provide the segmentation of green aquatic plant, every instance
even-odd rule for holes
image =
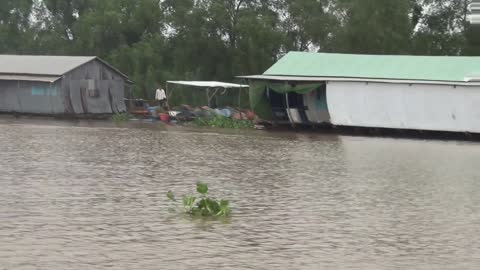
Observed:
[[[254,122],[250,120],[241,120],[233,119],[221,116],[216,116],[212,118],[198,118],[195,120],[195,124],[199,127],[225,128],[234,129],[250,129],[254,128]]]
[[[186,195],[182,197],[181,203],[183,207],[183,211],[188,214],[193,216],[214,217],[228,217],[231,213],[229,201],[225,200],[217,200],[213,198],[207,196],[208,192],[208,185],[198,181],[196,189],[199,195],[198,198],[192,195]],[[166,194],[169,200],[175,203],[179,203],[179,202],[172,191],[170,191]]]
[[[132,119],[132,116],[130,114],[126,113],[117,113],[112,116],[112,120],[115,122],[123,122],[128,121]]]

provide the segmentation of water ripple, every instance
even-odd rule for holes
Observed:
[[[26,123],[19,121],[0,122],[0,243],[0,269],[306,269],[478,269],[480,264],[480,171],[477,167],[480,151],[479,144],[346,137],[296,134],[194,132],[143,127],[131,128],[104,127],[100,124],[77,125],[66,122]],[[226,222],[193,220],[169,213],[165,194],[169,189],[179,193],[193,192],[193,184],[199,180],[209,183],[214,196],[230,198],[235,215]]]

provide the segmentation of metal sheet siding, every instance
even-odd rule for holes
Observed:
[[[64,113],[63,93],[61,88],[60,83],[29,82],[11,81],[0,81],[0,112],[32,113],[33,114],[60,114]]]
[[[109,97],[112,111],[115,113],[126,112],[127,110],[124,98],[125,98],[125,88],[126,84],[124,82],[120,81],[108,81],[108,85]]]
[[[355,82],[329,82],[327,86],[327,98],[332,124],[342,126],[407,129],[480,133],[480,86],[457,86],[455,90],[453,86],[406,84],[366,83]]]
[[[0,112],[32,113],[35,114],[108,114],[127,111],[124,102],[125,78],[100,61],[92,61],[68,73],[60,80],[54,83],[7,80],[0,80]],[[88,94],[88,88],[93,85],[98,92],[98,96],[93,97]]]
[[[103,81],[95,80],[95,84],[99,92],[99,97],[90,97],[85,91],[84,99],[86,102],[86,106],[88,109],[88,113],[99,114],[109,114],[113,113],[110,102],[109,97],[108,89],[109,81]],[[84,85],[88,85],[88,81],[86,81]]]
[[[75,114],[108,114],[120,112],[126,112],[126,108],[124,99],[125,93],[124,93],[126,81],[124,77],[100,61],[95,60],[77,68],[68,73],[64,77],[65,83],[64,87],[69,97],[69,105]],[[92,97],[88,95],[88,90],[93,85],[98,92],[98,97]]]
[[[86,79],[103,80],[118,80],[125,81],[125,78],[120,74],[101,62],[97,60],[95,60],[78,67],[64,75],[70,80],[82,80]]]
[[[0,112],[10,112],[44,114],[108,114],[127,111],[124,102],[126,77],[101,60],[93,58],[77,58],[89,61],[79,66],[71,66],[74,68],[61,77],[57,76],[58,80],[54,83],[50,83],[38,81],[29,81],[23,80],[24,78],[35,79],[31,76],[4,77],[9,80],[0,80]],[[19,59],[23,57],[13,57],[1,56],[0,60],[5,59]],[[94,90],[99,94],[94,96],[89,94],[89,89]],[[68,59],[53,57],[57,61],[67,61]],[[34,59],[50,59],[43,57],[30,57]],[[16,63],[18,66],[9,67],[14,71],[20,64]],[[30,72],[40,67],[31,67]],[[41,76],[40,80],[45,78]],[[51,72],[47,70],[44,72]]]
[[[304,103],[307,108],[306,113],[308,120],[312,123],[329,123],[330,119],[327,106],[326,100],[318,100],[316,94],[316,93],[312,95],[311,93],[307,94],[304,94]]]
[[[17,94],[18,84],[16,81],[0,81],[0,112],[17,112],[21,111],[21,106],[19,98]]]
[[[77,80],[72,81],[67,79],[65,83],[68,90],[69,95],[68,93],[67,100],[69,97],[69,103],[71,104],[73,111],[74,114],[83,114],[85,113],[83,108],[82,101],[81,89],[82,85],[81,86],[81,81]]]

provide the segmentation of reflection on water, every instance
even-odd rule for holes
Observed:
[[[52,122],[0,120],[0,269],[315,269],[478,269],[480,265],[480,145],[472,143],[402,140],[285,133],[278,135],[260,132],[201,132],[136,123],[136,128],[108,126],[106,122]],[[207,181],[214,195],[231,199],[234,215],[228,223],[194,220],[170,213],[165,193],[170,189],[180,194],[193,191],[196,180]]]

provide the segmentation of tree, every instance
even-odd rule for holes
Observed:
[[[0,0],[0,41],[0,53],[12,53],[23,52],[28,49],[29,40],[32,34],[30,31],[30,16],[32,12],[32,7],[33,3],[32,0]]]
[[[330,9],[332,1],[326,0],[281,0],[279,8],[281,17],[284,18],[282,22],[282,28],[286,35],[285,46],[285,51],[295,50],[300,51],[305,51],[313,48],[322,50],[324,47],[328,47],[329,39],[332,37],[334,29],[337,25],[337,19]]]
[[[59,34],[61,34],[65,40],[73,40],[76,36],[73,28],[78,19],[84,15],[84,13],[88,11],[96,1],[88,0],[42,0],[43,6],[46,10],[46,13],[43,13],[43,18],[50,20],[50,25],[54,25]]]
[[[403,0],[338,0],[336,9],[340,17],[340,27],[337,31],[333,47],[329,49],[341,52],[371,54],[406,54],[409,52],[411,35],[413,30],[409,16],[410,8],[410,2]]]
[[[0,53],[32,54],[95,55],[105,58],[131,77],[135,83],[134,90],[137,97],[152,97],[154,89],[168,79],[203,80],[233,80],[238,75],[261,73],[287,52],[292,50],[376,54],[476,55],[480,54],[480,30],[469,26],[466,19],[470,0],[203,0],[0,0]]]
[[[467,45],[466,34],[468,27],[467,17],[468,11],[468,6],[472,0],[419,0],[416,4],[422,7],[422,14],[417,25],[417,30],[414,36],[413,53],[431,55],[460,55]]]

